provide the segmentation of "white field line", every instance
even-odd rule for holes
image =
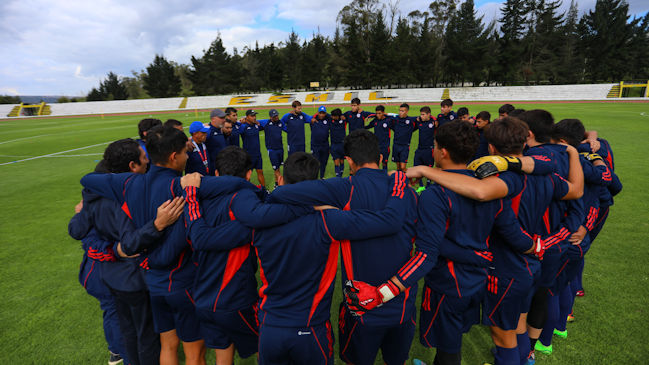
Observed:
[[[64,157],[62,156],[57,156],[69,152],[71,152],[85,149],[99,146],[106,145],[112,142],[113,141],[108,141],[110,142],[105,142],[91,145],[77,148],[58,152],[48,154],[44,155],[36,156],[31,157],[4,163],[0,163],[0,166],[8,165],[21,162],[33,160],[42,158],[53,157]]]
[[[34,136],[24,137],[12,140],[4,141],[0,142],[0,145],[13,142],[47,136],[57,136],[89,132],[108,130],[120,129],[129,128],[133,128],[133,126],[121,126],[101,128],[88,129],[84,129],[72,131],[58,133],[46,134]]]
[[[32,136],[19,138],[11,140],[5,141],[0,142],[0,146],[2,144],[10,143],[14,142],[28,139],[41,137],[53,135],[51,134],[44,134],[42,135]]]
[[[62,155],[48,156],[53,158],[56,157],[79,157],[96,156],[100,156],[104,154],[102,153],[90,153],[86,154],[80,154],[66,155]],[[29,155],[0,155],[0,158],[10,158],[8,157],[15,158],[24,158],[35,157],[37,156]]]
[[[33,128],[33,126],[37,126],[36,124],[32,125],[29,125],[29,128],[11,130],[9,131],[3,131],[3,134],[10,134],[27,132],[32,131],[36,129],[40,131],[65,128],[74,127],[83,127],[91,125],[108,125],[115,124],[124,123],[126,119],[117,119],[119,120],[105,121],[101,121],[99,124],[95,121],[89,121],[85,122],[75,121],[55,123],[47,123],[47,125],[52,125],[54,126],[40,128],[40,127]],[[137,123],[133,124],[133,129],[137,129]]]

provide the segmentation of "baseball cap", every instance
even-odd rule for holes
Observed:
[[[206,133],[210,131],[209,127],[206,127],[202,122],[198,121],[193,121],[195,122],[192,122],[189,128],[189,133],[192,134],[198,132],[204,132]]]
[[[325,106],[321,106],[318,108],[318,112],[325,112],[326,114],[326,108]]]
[[[210,112],[210,118],[217,117],[224,118],[226,115],[224,111],[220,109],[215,109]]]
[[[257,115],[258,113],[252,109],[248,109],[245,114],[246,116],[253,115]]]
[[[270,117],[274,117],[279,116],[279,114],[277,110],[275,109],[270,109],[269,114]]]

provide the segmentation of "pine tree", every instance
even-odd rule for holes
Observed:
[[[146,69],[146,73],[142,75],[143,87],[151,97],[160,98],[179,96],[181,89],[181,83],[180,79],[175,73],[174,66],[165,58],[161,55],[156,55],[153,61]]]
[[[500,31],[502,35],[499,39],[498,46],[498,60],[496,72],[496,78],[500,80],[503,84],[511,84],[516,81],[520,74],[524,47],[522,40],[525,28],[524,24],[527,12],[527,8],[523,5],[525,0],[507,0],[501,9],[501,17],[497,20],[500,24]]]
[[[126,100],[129,96],[126,88],[117,75],[113,72],[109,72],[106,79],[100,83],[99,91],[103,98],[103,100]]]
[[[234,64],[232,58],[226,51],[219,35],[211,44],[209,49],[205,51],[201,58],[191,57],[192,69],[188,75],[194,91],[198,95],[205,95],[226,94],[233,91],[239,86],[237,82],[239,73]]]

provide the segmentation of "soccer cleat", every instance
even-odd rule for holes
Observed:
[[[576,292],[576,297],[581,297],[585,296],[585,291],[583,290],[579,290],[577,291]]]
[[[562,331],[555,329],[554,328],[553,334],[559,337],[560,338],[564,339],[568,337],[567,329],[563,331]]]
[[[118,354],[117,354],[110,352],[110,357],[108,363],[108,365],[115,365],[123,363],[123,358]]]
[[[534,365],[535,363],[535,353],[533,349],[528,356],[527,361],[527,365]]]
[[[421,186],[417,188],[416,191],[418,193],[420,193],[426,190],[426,187]]]
[[[551,344],[548,346],[543,345],[541,342],[542,341],[537,341],[534,348],[535,351],[538,351],[546,355],[548,355],[552,354],[552,344]]]
[[[573,322],[575,321],[575,317],[572,313],[568,315],[567,320],[568,323]]]

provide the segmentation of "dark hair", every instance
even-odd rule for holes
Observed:
[[[131,161],[139,165],[140,163],[140,147],[137,142],[130,138],[126,138],[115,141],[109,144],[105,150],[103,156],[103,164],[104,172],[119,173],[130,172],[130,168],[129,165]]]
[[[234,127],[235,122],[231,121],[232,120],[225,119],[224,124],[226,123],[230,124]]]
[[[508,116],[514,117],[518,117],[523,113],[525,112],[525,109],[515,109],[508,113]]]
[[[101,173],[111,173],[111,171],[109,171],[106,165],[106,161],[102,159],[97,164],[94,170],[94,172]]]
[[[166,127],[175,127],[184,125],[179,121],[175,119],[168,119],[163,125]]]
[[[429,114],[431,113],[431,111],[430,107],[426,106],[425,106],[421,108],[420,109],[420,113],[423,112]]]
[[[441,101],[440,106],[444,107],[445,106],[451,106],[452,108],[453,104],[453,101],[450,99],[445,99]]]
[[[552,138],[556,140],[563,139],[569,144],[574,147],[578,147],[581,142],[584,138],[585,134],[585,128],[582,122],[578,119],[564,119],[554,125],[552,129]]]
[[[409,110],[409,104],[405,103],[402,103],[400,106],[400,108],[405,108]]]
[[[498,113],[501,114],[508,114],[509,117],[510,115],[510,113],[516,108],[511,104],[507,104],[509,103],[505,104],[503,104],[500,108],[499,106]]]
[[[316,180],[318,177],[320,165],[319,161],[312,155],[304,152],[297,152],[288,156],[284,163],[283,174],[284,179],[287,184],[292,184],[308,180]]]
[[[489,143],[493,145],[497,150],[499,152],[506,155],[511,154],[520,154],[523,150],[524,146],[526,142],[529,130],[527,126],[524,122],[517,118],[507,116],[497,120],[490,124],[489,127],[485,131],[485,137]]]
[[[185,133],[175,128],[162,126],[158,126],[148,131],[146,145],[146,149],[149,155],[151,162],[155,164],[165,164],[168,162],[170,155],[174,152],[181,153],[186,146],[188,139]]]
[[[359,166],[369,163],[379,163],[380,157],[380,152],[378,139],[374,134],[367,130],[363,129],[356,129],[344,138],[344,155],[350,157],[355,164]]]
[[[301,106],[302,105],[300,101],[296,100],[294,100],[291,104],[292,108],[294,108],[298,106]]]
[[[154,127],[162,125],[162,124],[161,120],[152,118],[146,118],[141,120],[138,124],[138,132],[141,139],[145,139],[146,138],[143,132],[147,132]]]
[[[351,100],[351,104],[356,104],[360,105],[361,103],[360,99],[356,97],[352,99]]]
[[[552,133],[552,128],[554,123],[554,119],[551,113],[545,110],[535,109],[536,110],[525,111],[517,117],[526,123],[530,130],[534,135],[537,142],[542,143],[549,143]]]
[[[487,111],[480,111],[476,116],[476,120],[478,119],[487,120],[485,121],[490,121],[490,117],[491,117],[490,113]]]
[[[224,112],[227,115],[231,114],[233,112],[237,113],[237,109],[233,107],[227,107]]]
[[[382,105],[377,105],[375,109],[375,111],[380,111],[384,112],[385,111],[385,107]]]
[[[331,115],[334,116],[341,116],[342,114],[342,113],[341,109],[337,108],[331,111]]]
[[[450,157],[453,162],[466,164],[472,160],[476,153],[479,146],[479,136],[475,127],[467,121],[455,120],[454,121],[446,123],[437,129],[435,140],[437,143],[437,148],[444,148],[450,153]]]
[[[248,171],[252,170],[253,167],[250,155],[246,151],[239,147],[235,146],[228,146],[218,153],[215,160],[215,168],[219,175],[224,175],[235,176],[245,178]]]
[[[469,113],[469,112],[468,108],[464,107],[461,107],[460,109],[459,107],[456,113],[458,117],[460,117],[464,115],[468,115]]]

